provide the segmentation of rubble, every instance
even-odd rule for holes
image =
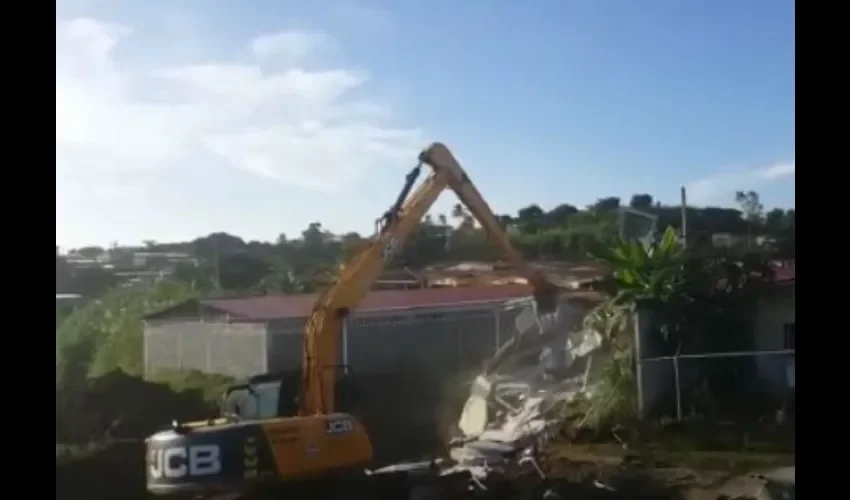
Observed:
[[[716,478],[704,481],[700,473],[680,468],[647,468],[645,464],[617,461],[588,464],[580,459],[569,459],[543,451],[557,426],[561,430],[568,403],[581,396],[592,397],[594,388],[593,367],[604,366],[602,340],[598,333],[585,331],[581,325],[584,312],[563,304],[554,315],[538,319],[531,310],[516,319],[517,334],[496,354],[497,362],[475,378],[457,424],[457,436],[450,442],[448,458],[396,465],[378,470],[373,474],[406,474],[409,487],[407,500],[492,498],[497,499],[615,499],[626,498],[656,500],[678,498],[745,498],[794,499],[794,468],[778,472],[763,481],[729,480],[718,489]]]
[[[454,464],[448,471],[468,471],[479,487],[486,489],[486,482],[493,475],[515,475],[530,471],[545,479],[545,475],[538,462],[537,455],[547,439],[553,426],[560,421],[558,409],[581,394],[587,394],[593,386],[588,379],[593,357],[599,354],[601,339],[597,332],[587,332],[580,326],[584,311],[563,302],[556,312],[539,318],[530,304],[517,318],[515,324],[517,333],[509,342],[508,348],[495,365],[475,379],[458,423],[460,434],[451,444],[449,453]]]

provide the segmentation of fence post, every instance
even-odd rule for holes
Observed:
[[[217,332],[212,332],[204,336],[206,340],[206,373],[212,373],[212,348],[211,343],[212,337]]]
[[[343,374],[347,376],[349,369],[349,318],[345,316],[342,320],[342,354]]]
[[[142,320],[143,330],[143,378],[147,379],[150,374],[149,364],[150,362],[149,357],[150,359],[149,333],[147,320]]]
[[[498,351],[501,344],[500,339],[500,327],[501,307],[497,305],[494,309],[494,314],[495,336],[495,347],[494,352]]]
[[[678,352],[672,358],[674,374],[675,399],[676,405],[676,417],[677,421],[681,421],[683,418],[682,414],[681,391],[680,383],[679,360],[679,356]]]
[[[184,332],[181,330],[177,335],[177,344],[178,342],[177,348],[178,366],[178,370],[183,371],[183,338]]]
[[[645,409],[643,375],[643,355],[641,345],[642,330],[641,325],[642,314],[636,310],[633,315],[634,344],[635,360],[636,386],[638,409],[638,414],[639,418],[645,418]]]

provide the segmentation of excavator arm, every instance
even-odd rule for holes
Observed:
[[[345,317],[360,303],[386,265],[404,245],[406,240],[445,188],[451,188],[485,231],[489,240],[503,251],[507,260],[525,274],[531,287],[540,312],[554,309],[557,290],[542,274],[532,271],[525,265],[521,256],[512,246],[495,215],[449,150],[442,143],[434,143],[420,154],[419,163],[407,177],[407,181],[394,205],[382,217],[377,233],[368,245],[345,265],[337,279],[317,300],[307,320],[303,348],[300,412],[304,415],[334,413],[337,370],[339,366],[340,334]],[[410,195],[411,189],[419,175],[423,164],[430,166],[433,170],[423,183]]]
[[[520,254],[511,244],[509,238],[494,213],[458,162],[446,146],[440,143],[434,143],[420,154],[420,161],[432,167],[435,172],[449,172],[449,185],[461,202],[470,212],[484,230],[489,242],[501,250],[507,262],[525,277],[532,289],[539,313],[546,313],[555,310],[558,287],[549,281],[544,274],[529,267]]]

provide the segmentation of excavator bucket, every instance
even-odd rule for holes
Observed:
[[[533,290],[532,293],[538,315],[547,315],[557,312],[558,297],[560,289],[549,281],[541,274],[536,273],[529,280]]]
[[[539,320],[552,316],[557,312],[557,294],[542,294],[535,293],[533,296],[535,308],[535,312]]]

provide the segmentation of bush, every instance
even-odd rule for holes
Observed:
[[[168,424],[172,419],[191,420],[211,417],[217,414],[217,400],[223,389],[231,381],[228,377],[195,373],[176,373],[168,375],[169,381],[146,381],[119,370],[115,370],[102,376],[86,380],[84,384],[63,384],[57,387],[57,442],[70,443],[85,443],[110,439],[142,439]]]
[[[147,315],[193,297],[194,293],[190,286],[181,282],[165,280],[153,286],[139,285],[127,288],[115,288],[99,299],[92,301],[69,315],[58,327],[56,334],[56,354],[57,372],[63,364],[77,362],[65,359],[66,355],[73,346],[85,342],[97,347],[88,361],[90,375],[101,375],[117,369],[136,375],[142,375],[143,359],[143,318]]]
[[[194,391],[199,391],[203,400],[211,404],[217,404],[224,393],[229,386],[235,383],[235,379],[225,375],[204,373],[196,370],[190,371],[164,371],[156,374],[149,378],[150,381],[166,384],[173,392]]]

